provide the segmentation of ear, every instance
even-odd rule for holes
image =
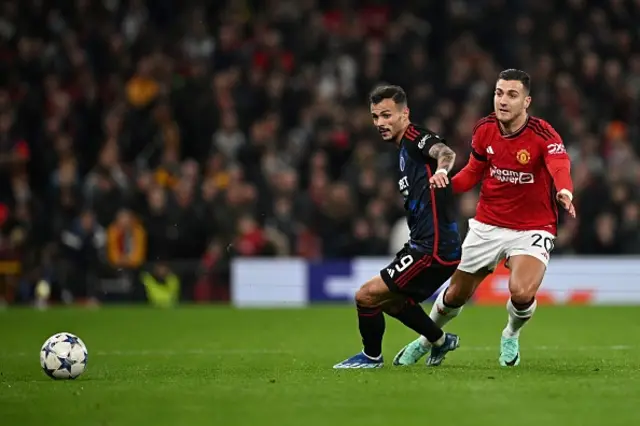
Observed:
[[[530,97],[532,96],[528,96],[525,98],[524,105],[525,109],[528,109],[531,103],[532,98]]]
[[[408,107],[405,106],[402,111],[402,115],[404,118],[408,118],[409,116],[410,111]]]

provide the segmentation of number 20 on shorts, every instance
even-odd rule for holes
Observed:
[[[531,237],[535,240],[532,242],[532,246],[543,248],[548,253],[550,253],[553,249],[554,248],[554,244],[553,239],[548,237],[544,237],[540,234],[536,233],[537,234],[532,234]]]

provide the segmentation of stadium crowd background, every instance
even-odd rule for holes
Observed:
[[[391,82],[407,89],[413,120],[441,133],[458,154],[456,169],[466,164],[473,122],[490,112],[493,85],[500,69],[515,67],[530,72],[533,82],[531,113],[549,121],[563,137],[573,163],[579,221],[562,220],[554,254],[640,254],[639,204],[640,162],[640,1],[601,1],[495,0],[409,1],[232,0],[226,1],[119,0],[51,2],[40,0],[7,0],[1,4],[0,47],[2,88],[0,94],[0,299],[30,301],[35,283],[46,279],[63,299],[98,297],[139,286],[142,269],[159,279],[176,271],[182,284],[183,297],[195,300],[227,298],[229,260],[234,256],[302,256],[310,259],[393,254],[406,236],[401,200],[396,186],[394,149],[384,144],[371,124],[366,95],[378,83]],[[478,195],[472,192],[459,198],[461,227],[473,215]]]

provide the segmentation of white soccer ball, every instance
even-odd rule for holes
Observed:
[[[43,370],[48,376],[54,379],[74,379],[81,375],[86,369],[88,352],[86,346],[82,340],[74,334],[66,332],[62,332],[54,335],[47,339],[40,352],[40,363]]]

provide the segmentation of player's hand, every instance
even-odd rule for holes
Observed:
[[[576,218],[576,213],[575,208],[572,202],[572,196],[567,192],[563,192],[564,190],[557,193],[556,199],[569,214],[572,218]]]
[[[429,179],[430,187],[433,188],[445,188],[449,183],[449,181],[446,170],[441,169],[441,170],[436,171],[434,175]]]

